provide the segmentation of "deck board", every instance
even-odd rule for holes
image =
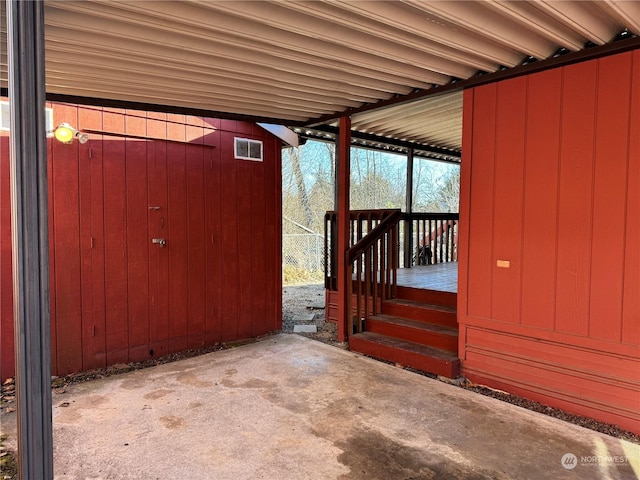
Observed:
[[[458,262],[451,262],[432,265],[418,266],[407,269],[398,269],[397,274],[397,282],[398,286],[457,293],[458,275]]]

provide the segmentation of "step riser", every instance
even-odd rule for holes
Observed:
[[[457,315],[452,312],[446,312],[430,309],[427,307],[423,307],[411,305],[405,305],[394,303],[383,302],[381,309],[383,314],[391,315],[417,321],[445,326],[454,328],[458,328]]]
[[[401,364],[401,365],[415,368],[419,370],[451,378],[456,378],[459,374],[459,360],[449,361],[421,355],[416,353],[383,345],[363,339],[352,337],[350,340],[350,350],[374,357],[383,359]]]
[[[456,308],[457,304],[457,293],[442,292],[405,287],[398,286],[396,298],[411,300],[434,305],[438,305]]]
[[[366,331],[376,333],[390,337],[397,338],[429,346],[448,351],[457,356],[458,350],[458,339],[457,335],[453,335],[421,329],[403,325],[399,325],[379,320],[372,318],[366,319]]]

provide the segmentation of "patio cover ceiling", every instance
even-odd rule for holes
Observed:
[[[267,1],[53,1],[45,0],[46,91],[50,99],[147,109],[175,111],[286,124],[292,126],[330,127],[338,116],[352,114],[352,130],[406,142],[460,151],[462,96],[454,87],[469,79],[506,70],[528,63],[609,43],[622,36],[637,48],[640,31],[640,2],[612,0],[600,1]],[[7,74],[5,5],[2,1],[2,32],[0,86],[6,94]],[[440,97],[426,95],[442,91]]]

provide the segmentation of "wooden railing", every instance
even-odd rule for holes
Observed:
[[[457,261],[457,238],[459,213],[403,213],[399,225],[400,246],[403,254],[398,259],[400,267],[409,268],[416,266]],[[336,291],[337,286],[337,259],[335,255],[337,213],[329,210],[325,216],[325,242],[324,246],[325,288]],[[350,212],[350,246],[354,245],[368,234],[384,219],[398,210],[355,210]]]
[[[399,211],[392,211],[387,215],[371,230],[348,250],[346,257],[347,266],[346,271],[347,300],[346,311],[351,317],[351,328],[347,327],[349,333],[360,333],[363,329],[363,322],[367,317],[377,314],[382,301],[395,297],[396,293],[399,252],[399,224],[403,214]]]
[[[337,262],[336,251],[334,247],[337,243],[336,230],[337,212],[333,211],[328,211],[325,215],[325,235],[324,254],[325,276],[325,288],[331,290],[336,290]],[[400,210],[382,209],[380,210],[354,210],[350,211],[350,231],[349,236],[350,240],[349,245],[353,246],[376,227],[384,218],[394,212],[398,212]]]
[[[404,215],[404,268],[421,265],[427,265],[457,261],[459,213],[413,213]]]

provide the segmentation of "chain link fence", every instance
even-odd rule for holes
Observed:
[[[305,282],[319,282],[323,281],[324,275],[324,239],[323,235],[316,233],[306,233],[302,234],[283,234],[282,245],[283,249],[282,253],[283,265],[283,280],[284,284],[300,283]]]

